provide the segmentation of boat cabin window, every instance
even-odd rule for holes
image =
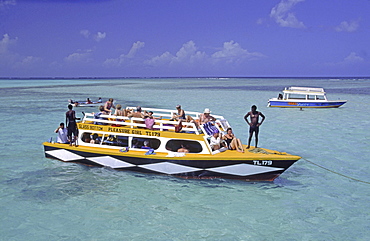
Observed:
[[[105,135],[102,143],[103,145],[107,145],[123,147],[128,147],[128,138],[127,136],[111,135]]]
[[[177,152],[177,150],[183,147],[184,147],[189,150],[190,153],[198,153],[202,152],[203,149],[200,143],[196,141],[182,140],[169,140],[166,145],[166,149],[170,151]]]
[[[315,95],[307,95],[307,99],[310,100],[315,100]]]
[[[81,140],[84,142],[94,144],[100,144],[100,143],[102,139],[102,134],[98,134],[89,132],[84,132],[81,137]]]
[[[304,99],[307,97],[305,95],[293,94],[289,94],[288,97],[288,99]]]
[[[135,137],[132,139],[132,143],[131,147],[134,148],[144,149],[147,148],[158,149],[160,145],[160,140],[153,138],[139,138]]]

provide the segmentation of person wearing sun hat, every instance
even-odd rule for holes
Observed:
[[[211,121],[216,121],[216,117],[215,119],[214,117],[210,115],[211,112],[209,108],[205,108],[205,109],[202,114],[199,115],[199,118],[200,124],[204,124]]]

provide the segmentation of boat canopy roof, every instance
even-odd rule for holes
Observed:
[[[288,87],[290,88],[285,88],[285,90],[283,92],[287,94],[292,94],[309,95],[325,95],[325,92],[323,88],[319,88],[305,87]]]

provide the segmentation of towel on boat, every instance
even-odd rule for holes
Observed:
[[[203,124],[203,127],[207,134],[207,135],[211,135],[215,132],[218,131],[217,127],[212,124],[211,122],[206,122],[208,123]]]

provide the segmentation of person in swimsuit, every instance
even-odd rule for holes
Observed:
[[[239,152],[245,153],[244,152],[243,146],[240,139],[236,138],[234,134],[233,133],[231,128],[229,128],[228,127],[227,132],[223,137],[224,140],[226,141],[228,149],[231,150],[237,150]]]
[[[66,121],[68,133],[67,135],[70,145],[75,144],[76,147],[77,145],[76,143],[77,139],[78,131],[77,127],[76,120],[80,120],[80,118],[76,118],[75,112],[73,109],[72,111],[73,107],[71,104],[67,106],[69,110],[66,113]],[[73,134],[73,139],[72,137]]]
[[[185,120],[186,118],[185,112],[181,107],[181,105],[177,105],[176,107],[177,111],[177,114],[173,114],[172,119],[175,120]]]
[[[105,103],[104,108],[104,110],[109,114],[111,114],[111,108],[115,108],[114,109],[116,108],[113,103],[114,99],[112,98],[111,98]]]
[[[261,112],[257,111],[257,108],[254,104],[251,108],[251,111],[247,113],[244,117],[244,119],[248,124],[250,126],[248,144],[247,149],[251,148],[250,147],[251,140],[254,132],[255,134],[255,148],[257,148],[258,142],[259,126],[264,122],[265,118],[265,117]],[[259,122],[259,118],[261,115],[261,122]],[[248,121],[248,117],[250,117],[250,121]]]

